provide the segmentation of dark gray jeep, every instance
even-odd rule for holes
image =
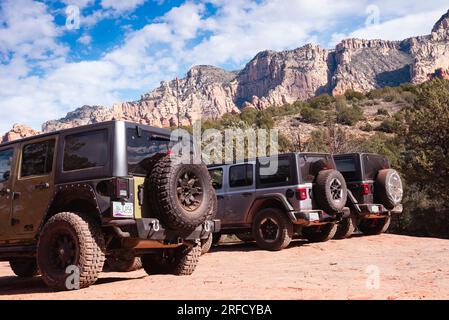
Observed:
[[[338,228],[335,238],[345,238],[350,236],[356,228],[365,234],[370,235],[376,235],[385,232],[388,228],[390,224],[392,214],[398,214],[402,212],[403,185],[399,173],[395,170],[390,168],[388,159],[384,156],[376,154],[360,153],[334,155],[334,159],[338,170],[342,173],[345,178],[348,188],[348,194],[347,205],[351,210],[351,216],[341,221]]]
[[[119,121],[112,121],[40,135],[0,145],[0,260],[9,261],[12,269],[18,276],[28,277],[40,274],[47,285],[60,290],[83,288],[95,283],[107,257],[111,267],[125,271],[136,267],[136,257],[141,257],[141,262],[147,274],[170,273],[180,275],[192,274],[197,264],[201,250],[200,241],[209,238],[210,233],[219,227],[219,222],[213,219],[216,201],[206,165],[180,164],[177,155],[170,154],[170,147],[178,141],[172,141],[170,131],[147,126]]]
[[[280,250],[288,246],[295,233],[300,234],[305,238],[311,241],[325,241],[333,237],[336,230],[336,222],[349,215],[349,209],[345,207],[347,194],[345,181],[342,175],[334,169],[335,165],[331,155],[314,153],[289,153],[270,158],[259,158],[234,164],[214,165],[209,166],[209,170],[218,200],[217,218],[221,220],[221,234],[235,234],[243,241],[255,240],[261,248],[269,250]],[[277,169],[275,173],[266,174],[263,169],[268,168],[273,161],[277,161]],[[220,238],[214,234],[216,242]]]

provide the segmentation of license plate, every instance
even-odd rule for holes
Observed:
[[[310,213],[309,214],[309,221],[318,221],[320,220],[319,213],[317,212],[312,212]]]
[[[129,203],[113,202],[113,217],[128,217],[126,218],[132,217],[134,216],[133,203]]]
[[[373,213],[378,213],[379,211],[379,207],[377,206],[372,206],[371,208]]]

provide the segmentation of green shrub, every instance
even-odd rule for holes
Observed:
[[[378,115],[389,116],[389,114],[388,110],[387,110],[384,108],[380,108],[378,109],[376,114]]]
[[[255,123],[257,115],[258,115],[259,111],[253,108],[244,108],[241,113],[239,118],[248,124],[251,125]]]
[[[302,109],[301,114],[302,120],[303,122],[315,124],[323,122],[325,119],[325,114],[322,110],[318,109],[315,109],[308,107]]]
[[[363,93],[350,89],[348,89],[345,93],[344,95],[346,99],[350,101],[355,100],[361,100],[365,99],[365,95]]]
[[[363,117],[363,113],[361,109],[357,106],[352,106],[354,107],[348,107],[344,109],[337,112],[337,123],[341,124],[346,125],[352,126],[358,123]]]
[[[373,127],[370,123],[367,123],[360,127],[360,128],[362,131],[369,132],[373,131],[374,128]]]
[[[383,121],[376,130],[379,131],[387,133],[393,133],[395,128],[395,122],[393,119],[389,118]]]
[[[308,100],[309,105],[313,108],[318,109],[328,110],[332,108],[333,103],[335,102],[335,98],[334,97],[327,94],[322,94],[318,96]]]

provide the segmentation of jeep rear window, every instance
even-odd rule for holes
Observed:
[[[299,155],[299,169],[301,173],[302,183],[312,183],[315,179],[316,175],[322,170],[328,169],[332,169],[334,167],[332,159],[329,155]]]
[[[99,130],[66,136],[65,141],[64,148],[63,171],[70,171],[100,167],[106,165],[109,154],[108,147],[108,131],[105,129]]]
[[[355,181],[360,180],[360,178],[357,169],[356,158],[354,157],[350,157],[352,158],[343,158],[335,159],[335,162],[338,172],[339,170],[344,177],[346,181]]]
[[[8,181],[11,173],[11,167],[14,150],[12,149],[8,149],[6,150],[0,151],[0,182],[3,182]]]
[[[364,169],[365,179],[368,180],[375,180],[378,172],[380,170],[389,168],[389,164],[387,159],[385,157],[378,155],[370,155],[366,154],[362,156],[362,158]]]
[[[150,132],[145,130],[139,130],[140,135],[135,128],[129,128],[127,131],[127,143],[128,165],[128,170],[130,174],[145,175],[149,172],[146,168],[146,162],[151,159],[151,157],[158,153],[167,153],[171,143],[169,135],[165,138],[164,136],[154,135]]]

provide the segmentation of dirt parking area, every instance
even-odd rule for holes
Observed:
[[[260,250],[253,244],[233,243],[214,248],[209,254],[202,257],[198,268],[192,276],[183,277],[167,276],[147,276],[143,270],[129,273],[103,273],[97,283],[89,288],[77,291],[65,292],[52,292],[47,289],[39,277],[31,279],[20,279],[14,276],[5,262],[0,262],[0,299],[152,299],[449,299],[449,240],[410,237],[393,235],[383,235],[368,237],[355,236],[345,240],[333,240],[325,243],[313,244],[296,240],[286,250],[279,252],[269,252]]]

